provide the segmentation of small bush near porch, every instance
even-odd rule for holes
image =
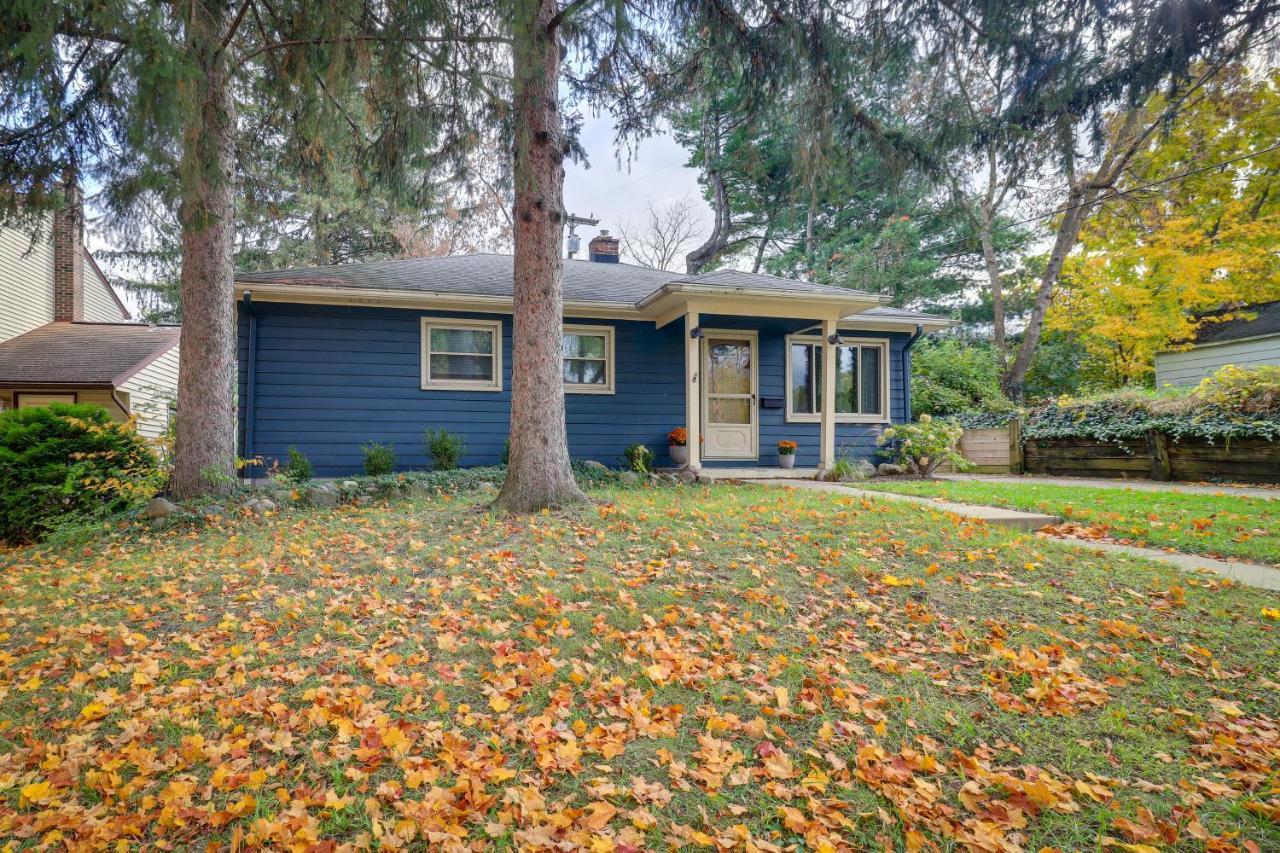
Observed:
[[[1253,851],[1280,847],[1280,733],[1276,692],[1277,605],[1271,594],[1124,558],[1102,559],[919,510],[781,489],[720,486],[596,492],[605,502],[572,517],[491,518],[464,496],[283,514],[161,535],[131,529],[95,549],[6,551],[0,561],[0,835],[23,845],[305,846],[332,841],[361,847],[838,850],[974,847],[987,850],[1203,848]]]

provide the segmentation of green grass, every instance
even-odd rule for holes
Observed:
[[[0,835],[21,847],[57,842],[74,846],[302,846],[324,840],[364,847],[394,834],[408,847],[544,848],[609,843],[654,849],[746,846],[743,838],[790,849],[903,849],[923,838],[954,850],[977,830],[1024,849],[1096,849],[1105,836],[1131,841],[1118,817],[1140,822],[1146,808],[1194,850],[1192,814],[1208,835],[1280,849],[1280,828],[1267,818],[1280,772],[1275,595],[1128,557],[1088,555],[1042,539],[959,521],[940,513],[823,493],[729,486],[593,491],[597,504],[571,513],[496,518],[469,495],[362,505],[159,531],[132,527],[95,546],[0,551]]]
[[[1015,481],[938,480],[865,483],[865,488],[946,499],[959,502],[1045,512],[1082,525],[1105,527],[1106,536],[1149,547],[1170,548],[1199,555],[1233,557],[1269,564],[1280,564],[1280,492],[1274,500],[1232,494],[1228,491],[1207,494],[1050,484]]]

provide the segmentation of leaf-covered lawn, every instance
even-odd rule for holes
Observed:
[[[1200,555],[1234,557],[1269,564],[1280,564],[1280,492],[1274,500],[1224,493],[1204,494],[1034,483],[1018,481],[937,481],[869,482],[868,488],[963,502],[1045,512],[1063,517],[1067,522],[1089,528],[1086,533],[1158,548],[1170,548]]]
[[[717,486],[596,494],[603,503],[572,516],[490,517],[464,499],[370,505],[234,522],[220,528],[136,533],[80,550],[15,551],[0,557],[0,845],[321,846],[631,850],[639,848],[781,850],[1096,848],[1254,850],[1280,849],[1280,757],[1276,601],[1266,593],[1140,561],[1095,557],[911,508],[774,488]]]

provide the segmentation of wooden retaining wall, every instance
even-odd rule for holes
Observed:
[[[1229,481],[1267,483],[1280,483],[1280,443],[1254,439],[1225,441],[1212,444],[1200,439],[1174,440],[1153,431],[1143,441],[1103,442],[1092,439],[1029,439],[1024,444],[1026,473],[1105,478],[1198,481]]]
[[[1240,439],[1212,444],[1200,439],[1175,440],[1153,431],[1143,439],[1107,442],[1089,438],[1021,439],[1021,421],[1014,420],[1005,428],[967,429],[962,436],[958,449],[976,466],[967,470],[976,473],[1020,473],[1099,478],[1280,483],[1280,443],[1256,439]]]

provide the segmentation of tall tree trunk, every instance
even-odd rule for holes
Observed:
[[[729,203],[723,175],[719,167],[720,149],[719,115],[710,110],[705,118],[703,127],[704,169],[713,191],[714,222],[712,231],[704,243],[686,255],[686,272],[691,275],[699,273],[715,260],[728,245],[732,222]]]
[[[567,445],[562,366],[562,303],[563,161],[566,151],[558,100],[559,48],[554,27],[558,9],[555,0],[516,0],[512,21],[514,128],[514,304],[509,469],[495,505],[512,512],[532,512],[587,501],[574,478]]]
[[[234,211],[234,107],[229,88],[226,51],[219,49],[230,19],[230,9],[218,0],[191,3],[186,32],[189,55],[198,72],[192,77],[192,103],[197,104],[183,133],[180,169],[182,192],[179,214],[183,251],[180,287],[183,316],[173,490],[176,497],[185,498],[223,491],[231,486],[234,460],[233,385],[235,356],[233,270]]]
[[[1041,274],[1031,314],[1016,358],[1004,378],[1004,390],[1012,398],[1019,401],[1023,400],[1025,381],[1043,327],[1045,317],[1066,258],[1076,244],[1081,230],[1101,189],[1092,183],[1074,184],[1068,196],[1067,205],[1045,268]]]
[[[981,225],[980,240],[984,261],[988,276],[988,287],[992,302],[993,320],[993,344],[998,373],[1003,376],[1007,368],[1007,349],[1003,284],[998,261],[995,251],[992,230],[994,216],[992,211],[984,206],[981,212]]]

